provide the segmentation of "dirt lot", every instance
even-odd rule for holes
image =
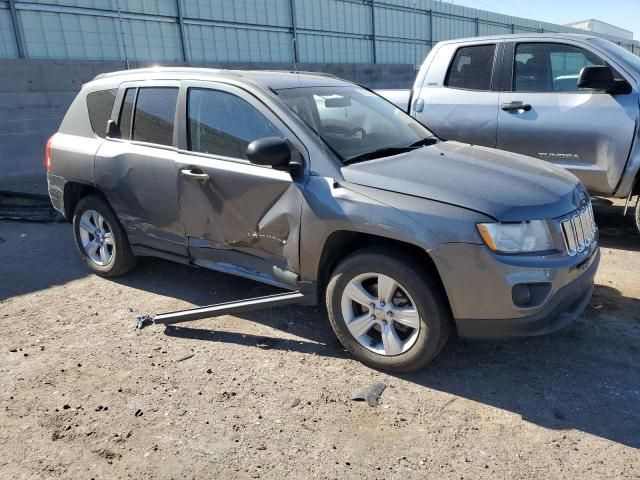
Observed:
[[[453,339],[434,363],[416,375],[389,375],[366,368],[350,358],[337,343],[321,310],[293,307],[195,322],[180,328],[134,330],[134,314],[163,311],[269,293],[271,289],[239,278],[145,258],[134,273],[112,282],[88,274],[75,253],[69,224],[0,223],[0,318],[3,330],[0,340],[0,478],[405,478],[525,478],[640,478],[640,243],[628,222],[620,227],[620,205],[601,209],[598,218],[602,234],[602,262],[591,307],[574,325],[554,336],[513,342],[476,343]],[[349,399],[353,392],[378,380],[389,385],[376,409]]]

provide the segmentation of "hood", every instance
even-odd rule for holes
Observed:
[[[495,149],[447,141],[398,155],[363,162],[342,167],[342,173],[347,182],[442,202],[477,211],[501,221],[516,221],[557,218],[578,208],[585,197],[586,192],[577,177],[565,170],[538,159]]]

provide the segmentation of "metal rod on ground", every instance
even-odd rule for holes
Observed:
[[[226,302],[212,305],[179,311],[164,313],[156,315],[153,319],[153,324],[162,324],[167,325],[223,315],[241,313],[254,310],[301,303],[304,298],[304,294],[298,291],[284,293],[237,301]]]

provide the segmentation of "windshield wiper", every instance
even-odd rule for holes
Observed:
[[[407,152],[416,149],[420,147],[434,144],[438,142],[437,137],[431,136],[419,140],[407,146],[395,147],[385,147],[358,155],[345,160],[343,163],[346,164],[356,163],[362,161],[385,157]]]
[[[408,146],[416,148],[418,147],[432,145],[438,142],[438,138],[434,136],[430,136],[419,140]]]
[[[386,147],[354,156],[343,161],[345,165],[362,161],[385,157],[407,152],[417,148],[412,146],[404,146],[402,147]]]

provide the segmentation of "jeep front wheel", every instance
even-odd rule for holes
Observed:
[[[368,249],[353,254],[340,263],[331,276],[326,293],[327,308],[331,325],[342,344],[361,362],[372,367],[396,372],[416,370],[424,366],[438,354],[448,339],[451,327],[451,321],[448,306],[441,288],[426,270],[409,257],[394,255],[385,249]]]

